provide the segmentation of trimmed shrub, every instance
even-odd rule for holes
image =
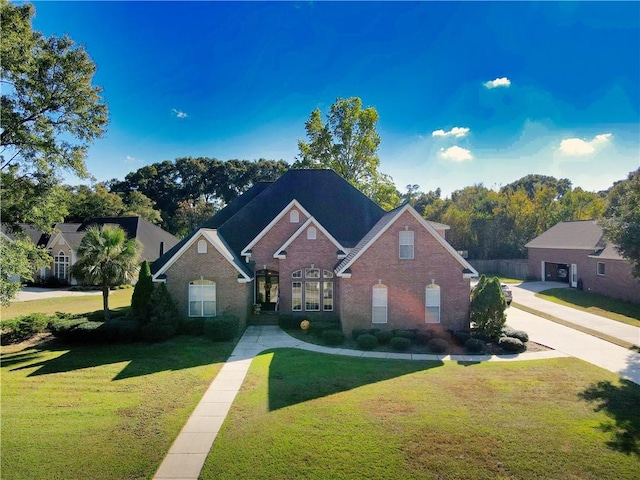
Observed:
[[[433,337],[431,332],[427,330],[418,330],[416,333],[415,338],[416,336],[416,342],[420,345],[427,345],[428,343]]]
[[[516,353],[523,352],[526,348],[522,341],[517,338],[511,337],[503,337],[499,339],[498,344],[500,348],[506,351]]]
[[[445,339],[438,338],[434,338],[429,341],[427,345],[430,350],[434,353],[444,353],[448,348],[448,344]]]
[[[466,350],[471,353],[482,353],[485,347],[485,343],[481,340],[477,338],[470,337],[465,341],[464,345]]]
[[[374,337],[376,337],[379,344],[387,344],[392,340],[390,339],[394,338],[393,332],[385,330],[381,330],[376,332],[375,333]]]
[[[475,324],[477,329],[484,334],[494,339],[499,338],[506,321],[505,310],[507,306],[499,279],[496,277],[489,279],[482,274],[477,285],[472,292],[470,307],[470,321]]]
[[[206,318],[204,320],[204,335],[214,341],[226,341],[233,340],[238,333],[239,327],[239,320],[237,317],[230,315],[226,315],[218,317]]]
[[[279,327],[285,330],[296,329],[300,329],[300,322],[299,318],[289,314],[281,314],[279,317]]]
[[[137,321],[121,318],[113,319],[108,322],[105,322],[102,327],[101,332],[105,342],[130,343],[139,340],[139,331],[140,327]]]
[[[408,338],[398,336],[394,337],[390,340],[390,345],[394,350],[401,351],[405,351],[409,348],[411,344],[411,340]]]
[[[204,334],[204,327],[205,317],[190,317],[181,319],[179,331],[187,335],[191,335],[200,336]]]
[[[518,338],[521,342],[525,343],[529,341],[528,334],[524,331],[515,329],[509,326],[505,326],[502,331],[502,336],[507,337]]]
[[[328,330],[334,330],[339,329],[339,324],[334,321],[314,321],[310,323],[310,333],[318,337],[322,337],[324,332]]]
[[[151,304],[151,299],[154,289],[149,262],[145,260],[141,265],[139,276],[132,295],[131,304],[131,311],[134,318],[141,323],[145,323],[150,320]]]
[[[466,331],[455,331],[451,334],[453,338],[459,345],[465,345],[466,347],[466,343],[470,338],[471,340],[471,336],[470,332]]]
[[[353,340],[357,340],[358,337],[364,334],[368,334],[373,335],[372,329],[366,328],[354,328],[351,333]]]
[[[376,347],[378,343],[377,338],[373,335],[369,333],[365,333],[360,335],[356,338],[356,342],[359,348],[363,350],[371,350]]]
[[[335,329],[327,329],[322,332],[322,338],[325,343],[330,346],[335,346],[343,344],[345,340],[345,337],[341,330]]]
[[[52,318],[42,313],[35,313],[4,321],[1,324],[1,330],[2,344],[20,342],[46,330],[47,327]]]
[[[151,303],[150,320],[142,326],[140,331],[142,339],[153,342],[157,342],[166,340],[176,335],[181,318],[177,309],[164,283],[161,283],[155,287],[151,299]]]
[[[417,330],[413,329],[396,329],[398,330],[393,330],[394,337],[405,338],[411,341],[415,340],[416,336]]]

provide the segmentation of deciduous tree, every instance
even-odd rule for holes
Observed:
[[[400,197],[391,178],[379,171],[380,160],[377,153],[380,141],[376,128],[379,116],[375,108],[371,107],[362,108],[362,100],[356,96],[346,99],[338,98],[328,111],[326,124],[322,119],[321,112],[317,107],[311,114],[304,127],[309,141],[298,140],[299,155],[292,168],[328,168],[333,170],[361,191],[387,209],[393,208],[399,204]]]

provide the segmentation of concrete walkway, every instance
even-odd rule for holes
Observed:
[[[552,288],[568,288],[568,284],[555,282],[527,282],[522,284],[510,286],[513,294],[513,301],[542,312],[570,322],[640,346],[640,328],[576,309],[555,303],[535,296],[535,293]]]
[[[370,358],[381,358],[428,361],[428,360],[453,361],[509,361],[542,359],[569,356],[565,353],[554,350],[510,355],[490,356],[406,354],[402,353],[368,352],[357,350],[331,348],[307,343],[289,336],[278,327],[254,327],[247,329],[227,361],[206,392],[173,444],[164,460],[153,478],[157,480],[197,480],[210,449],[225,418],[244,380],[253,358],[263,351],[275,348],[297,348],[315,352]]]

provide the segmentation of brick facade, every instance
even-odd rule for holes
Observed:
[[[413,215],[406,211],[351,266],[352,277],[341,279],[340,300],[343,329],[347,333],[356,328],[417,328],[438,327],[457,330],[469,328],[469,302],[470,284],[468,279],[463,278],[462,265],[424,227]],[[425,288],[433,281],[440,286],[441,298],[440,324],[427,324],[425,318]],[[387,324],[372,324],[372,289],[378,282],[388,287]],[[414,259],[399,259],[399,233],[404,230],[414,231]]]
[[[542,279],[542,262],[564,264],[577,264],[577,278],[582,281],[582,286],[584,290],[640,304],[640,281],[631,276],[631,265],[622,260],[589,257],[593,250],[583,250],[540,248],[529,248],[529,273],[536,279],[543,280],[552,279],[545,275]],[[597,275],[597,263],[604,263],[605,275]]]
[[[238,271],[207,240],[207,253],[197,253],[198,241],[205,238],[199,235],[192,244],[171,266],[166,273],[166,285],[178,309],[184,316],[188,318],[189,306],[189,283],[196,280],[209,280],[216,283],[216,309],[217,315],[233,315],[239,317],[243,329],[249,314],[253,298],[253,283],[238,283]]]

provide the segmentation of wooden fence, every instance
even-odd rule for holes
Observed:
[[[493,259],[491,260],[468,260],[471,265],[481,274],[496,274],[505,277],[520,279],[524,280],[529,277],[528,260],[526,259]]]

